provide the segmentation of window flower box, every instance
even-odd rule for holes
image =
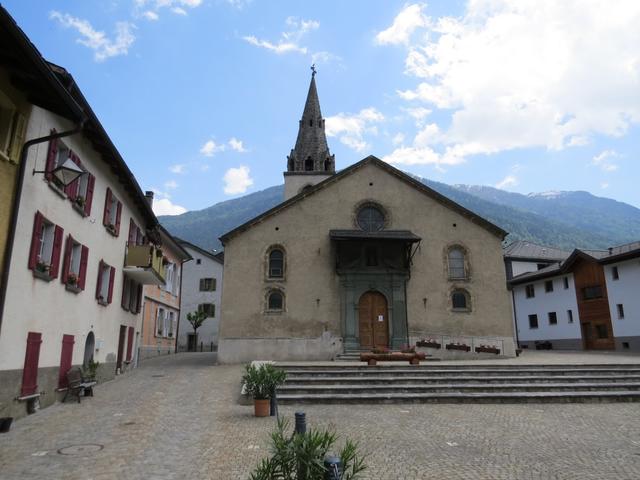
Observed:
[[[114,236],[117,236],[117,230],[115,225],[113,224],[107,224],[105,227],[108,232]]]
[[[33,270],[33,276],[40,279],[47,281],[52,281],[51,270],[51,265],[45,262],[38,261],[35,266]]]
[[[105,299],[103,295],[98,295],[97,298],[98,303],[103,306],[107,306],[108,304],[108,303]]]
[[[500,354],[500,349],[496,347],[492,346],[489,346],[481,345],[475,348],[476,353],[485,353]]]
[[[434,340],[430,339],[428,340],[421,340],[416,342],[416,346],[418,347],[427,348],[439,349],[441,348],[441,344]]]
[[[469,352],[471,351],[471,347],[465,344],[457,343],[449,343],[444,347],[448,350],[457,350]]]

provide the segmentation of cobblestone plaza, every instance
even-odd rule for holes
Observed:
[[[0,435],[0,478],[8,480],[40,478],[97,480],[118,479],[246,479],[260,458],[268,454],[268,436],[275,424],[275,418],[254,418],[252,408],[238,404],[240,366],[214,366],[212,354],[180,354],[147,361],[137,370],[97,387],[93,398],[83,399],[82,403],[57,404],[14,423],[11,433]],[[464,479],[640,479],[640,403],[611,404],[429,405],[329,405],[281,406],[280,413],[292,419],[295,410],[305,410],[309,426],[332,426],[343,437],[348,433],[368,455],[367,479],[400,480],[455,478]]]

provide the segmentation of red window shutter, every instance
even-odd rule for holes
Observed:
[[[112,303],[115,274],[115,267],[111,267],[110,270],[109,284],[108,295],[107,303]]]
[[[110,218],[110,211],[112,199],[112,193],[110,188],[108,186],[106,193],[105,204],[104,208],[103,221],[103,225],[107,226],[108,224],[109,226]]]
[[[127,310],[128,312],[129,308],[128,302],[125,303],[126,297],[126,293],[130,288],[130,280],[128,277],[124,276],[123,281],[123,285],[121,299],[121,307],[126,310]]]
[[[42,342],[41,337],[41,333],[35,332],[30,332],[28,333],[25,357],[25,361],[23,371],[21,394],[23,396],[35,394],[37,390],[37,386],[38,368],[40,348]]]
[[[44,219],[43,215],[38,211],[35,215],[34,225],[33,229],[31,246],[30,251],[28,263],[28,268],[33,270],[36,266],[41,245],[42,238],[41,237],[41,231]]]
[[[127,350],[126,358],[129,363],[132,359],[133,347],[134,327],[128,327],[128,339]]]
[[[89,175],[87,183],[86,198],[85,197],[84,213],[88,216],[90,215],[94,188],[95,186],[95,178],[92,174],[87,174]]]
[[[54,169],[57,155],[58,151],[58,139],[54,139],[49,142],[49,146],[45,168],[45,176],[46,180],[51,181],[53,176],[50,172]],[[51,134],[56,133],[56,131],[52,129]]]
[[[86,277],[88,258],[88,247],[82,245],[81,251],[81,255],[78,279],[78,287],[84,291],[86,281]]]
[[[116,236],[118,236],[120,231],[121,219],[122,207],[122,203],[118,201],[117,203],[116,222],[115,226],[116,232]]]
[[[66,388],[68,385],[66,374],[72,366],[72,362],[74,341],[74,336],[65,334],[63,335],[62,344],[61,357],[60,362],[59,379],[58,388]]]
[[[128,235],[128,244],[130,245],[134,245],[136,244],[137,232],[137,226],[134,221],[133,218],[130,218],[129,232]]]
[[[56,225],[54,232],[54,237],[52,253],[51,259],[50,278],[57,278],[58,276],[60,264],[60,260],[62,248],[63,236],[64,231],[61,227]]]
[[[63,263],[61,277],[61,281],[66,284],[70,268],[71,255],[72,251],[73,243],[73,237],[70,235],[68,235],[65,246],[65,251],[63,259]]]
[[[76,198],[78,190],[80,179],[78,178],[63,188],[65,193],[66,193],[70,200],[74,200]],[[69,153],[69,157],[76,165],[80,166],[80,162],[78,157],[74,153],[70,151]]]
[[[138,289],[137,301],[136,312],[134,313],[139,313],[141,310],[142,301],[143,293],[143,286],[142,284],[138,284],[137,290]]]
[[[104,266],[104,262],[101,260],[99,263],[98,274],[96,286],[96,299],[99,299],[102,287],[102,273]]]

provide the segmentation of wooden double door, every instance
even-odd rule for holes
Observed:
[[[368,291],[361,296],[358,304],[359,322],[359,329],[360,347],[369,349],[376,347],[389,347],[389,327],[387,301],[384,295],[378,292],[372,291]]]

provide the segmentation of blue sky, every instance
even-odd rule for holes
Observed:
[[[483,184],[522,193],[556,190],[585,190],[640,207],[638,152],[640,148],[640,2],[622,0],[614,4],[588,0],[558,2],[486,0],[419,3],[370,0],[308,2],[244,0],[124,0],[102,1],[70,0],[11,0],[2,2],[46,58],[69,69],[142,186],[156,191],[157,213],[181,213],[281,183],[287,155],[293,146],[310,78],[310,64],[318,65],[317,83],[331,149],[340,170],[372,153],[408,172],[447,183]]]

